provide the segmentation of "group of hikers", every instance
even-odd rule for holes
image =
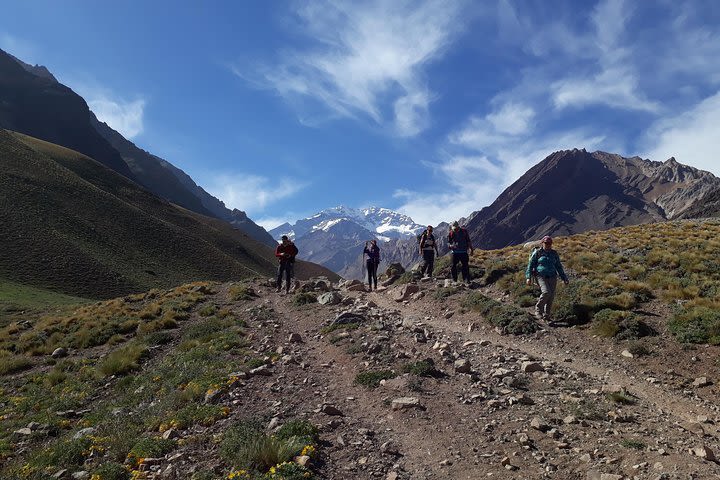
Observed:
[[[567,285],[568,278],[564,271],[559,255],[552,247],[553,241],[550,236],[545,236],[537,247],[531,253],[525,273],[527,285],[537,284],[540,289],[540,295],[535,306],[535,315],[537,319],[546,322],[551,322],[551,309],[555,295],[558,277]],[[458,265],[463,280],[466,284],[470,284],[469,258],[474,251],[469,233],[466,228],[460,226],[459,222],[454,221],[447,237],[448,245],[451,255],[451,276],[454,282],[458,282]],[[281,291],[283,276],[285,276],[285,291],[289,294],[295,259],[299,251],[287,235],[283,235],[275,253],[279,263],[276,286],[279,293]],[[433,233],[433,226],[429,225],[419,237],[419,251],[423,259],[420,268],[421,276],[432,278],[433,274],[435,258],[439,256],[438,243]],[[377,289],[377,272],[381,259],[380,250],[375,239],[365,242],[363,254],[367,271],[367,282],[370,290]]]

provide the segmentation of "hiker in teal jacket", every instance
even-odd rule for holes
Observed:
[[[556,290],[558,275],[566,285],[568,280],[561,263],[558,253],[552,249],[552,238],[546,235],[541,242],[541,248],[535,249],[530,257],[526,273],[526,283],[531,286],[532,278],[536,278],[541,290],[541,294],[535,308],[535,316],[539,319],[547,322],[551,321],[550,313]]]

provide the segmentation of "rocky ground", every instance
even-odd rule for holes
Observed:
[[[444,288],[441,280],[386,287],[370,292],[353,282],[338,286],[316,279],[297,286],[321,302],[298,305],[299,294],[281,295],[265,283],[252,286],[260,296],[252,301],[224,303],[227,285],[220,285],[209,300],[247,318],[249,337],[255,353],[266,358],[265,365],[232,373],[225,385],[207,394],[202,402],[226,407],[227,416],[209,426],[169,429],[163,435],[179,440],[175,449],[161,458],[145,459],[138,469],[148,478],[189,478],[201,471],[227,478],[229,466],[219,458],[217,442],[194,442],[195,437],[220,439],[228,426],[240,419],[263,419],[269,432],[291,418],[307,419],[321,429],[317,452],[308,465],[320,479],[473,479],[481,477],[516,479],[699,479],[720,477],[720,466],[713,453],[718,450],[718,347],[685,348],[663,332],[664,313],[659,305],[654,313],[660,335],[652,339],[648,355],[633,356],[621,342],[593,337],[584,326],[560,327],[543,326],[537,333],[521,336],[506,335],[460,304],[471,291],[467,286]],[[142,367],[149,369],[175,346],[169,342]],[[488,296],[506,302],[501,293],[488,289],[477,289]],[[90,478],[67,470],[55,478]]]

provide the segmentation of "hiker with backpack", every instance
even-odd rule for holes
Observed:
[[[276,247],[275,254],[279,261],[278,273],[276,286],[277,286],[276,292],[280,292],[281,290],[283,274],[285,274],[286,280],[286,294],[289,293],[294,267],[295,258],[298,253],[298,249],[286,234],[281,237],[281,243]]]
[[[368,256],[366,263],[368,278],[368,282],[370,290],[373,290],[373,281],[375,290],[377,290],[377,271],[380,261],[380,250],[377,245],[377,241],[373,239],[369,242],[365,241],[365,246],[363,254]]]
[[[433,232],[433,228],[430,224],[425,231],[420,235],[419,246],[420,252],[423,257],[423,262],[420,269],[421,275],[425,276],[426,275],[430,278],[432,278],[435,256],[439,254],[436,241]]]
[[[448,235],[448,242],[452,255],[451,273],[453,281],[457,282],[458,277],[457,264],[460,263],[463,280],[466,284],[470,282],[469,261],[468,251],[472,255],[473,249],[469,234],[466,229],[460,227],[459,222],[455,221]]]
[[[530,256],[528,266],[526,270],[526,284],[530,286],[535,278],[541,290],[541,293],[535,307],[535,316],[540,320],[550,323],[551,319],[550,313],[556,290],[558,275],[567,286],[568,278],[565,273],[558,253],[552,247],[553,241],[550,236],[545,236],[541,241],[541,246],[534,249]]]

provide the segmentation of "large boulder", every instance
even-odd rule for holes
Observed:
[[[391,263],[387,268],[385,274],[386,277],[389,278],[394,276],[398,276],[403,274],[405,271],[404,267],[399,263]]]

